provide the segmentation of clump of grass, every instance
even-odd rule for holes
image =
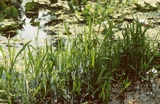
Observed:
[[[83,36],[81,34],[77,35],[76,39],[71,40],[68,34],[68,40],[65,46],[64,46],[62,41],[58,41],[58,45],[55,51],[52,46],[48,46],[46,42],[46,47],[40,47],[36,48],[30,45],[29,46],[29,42],[23,46],[21,50],[16,54],[14,48],[7,47],[10,55],[9,60],[10,65],[5,64],[0,67],[0,83],[1,81],[0,90],[0,97],[3,102],[14,103],[59,103],[57,102],[66,103],[82,103],[87,102],[104,103],[108,103],[110,100],[111,88],[114,83],[121,83],[121,93],[130,85],[132,81],[143,80],[149,81],[146,76],[147,72],[151,70],[152,66],[151,64],[155,58],[157,52],[151,53],[150,41],[145,36],[147,29],[143,29],[143,26],[138,22],[127,25],[126,29],[123,33],[123,39],[119,39],[115,40],[113,38],[114,34],[113,29],[113,25],[112,21],[108,21],[109,25],[104,35],[104,39],[100,40],[97,35],[97,33],[92,33],[92,20],[93,19],[89,18],[88,25],[88,29],[84,27]],[[22,54],[24,63],[24,70],[18,71],[15,66],[17,62],[18,57],[21,57]],[[7,61],[5,54],[3,54],[5,60]],[[4,53],[3,50],[1,49],[2,53]],[[2,78],[3,74],[5,76]]]
[[[122,50],[120,58],[120,66],[123,71],[121,71],[125,73],[125,76],[127,76],[133,80],[138,78],[146,80],[146,71],[147,73],[150,69],[151,71],[151,63],[154,58],[154,54],[151,54],[151,49],[150,45],[151,43],[149,39],[146,35],[146,30],[147,32],[148,28],[142,27],[144,26],[140,23],[136,21],[136,22],[129,25],[127,25],[126,29],[123,33],[122,47],[121,48]]]

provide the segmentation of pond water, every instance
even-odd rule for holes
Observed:
[[[21,40],[26,42],[30,40],[32,40],[32,43],[31,44],[35,46],[35,45],[38,46],[44,46],[45,44],[45,40],[50,41],[52,40],[51,36],[46,34],[48,33],[43,29],[45,25],[45,23],[48,23],[51,19],[52,18],[53,18],[48,12],[45,8],[41,8],[38,12],[38,17],[33,21],[38,23],[39,21],[39,26],[33,26],[31,21],[32,21],[33,18],[27,18],[25,14],[25,6],[27,2],[32,2],[32,0],[23,0],[21,6],[22,10],[21,11],[21,16],[23,16],[19,19],[25,22],[24,23],[22,27],[24,28],[20,30],[18,30],[18,35],[15,37]]]
[[[66,12],[64,12],[64,9],[68,9],[67,7],[67,3],[68,2],[59,0],[58,3],[50,4],[50,0],[37,0],[39,4],[38,3],[38,8],[36,12],[34,11],[29,14],[28,15],[26,10],[26,5],[28,2],[32,2],[34,0],[22,0],[22,3],[16,3],[16,5],[20,5],[20,8],[18,8],[20,11],[20,16],[18,21],[16,22],[21,22],[22,24],[22,29],[18,29],[14,31],[17,31],[16,35],[13,38],[22,42],[22,43],[19,44],[23,44],[30,40],[32,40],[32,42],[31,44],[35,46],[42,46],[44,45],[46,40],[48,41],[49,45],[51,45],[57,40],[56,36],[57,37],[65,38],[62,40],[66,41],[67,37],[65,34],[65,30],[63,22],[66,22],[67,26],[71,32],[72,37],[77,34],[80,33],[84,34],[83,33],[85,24],[77,23],[75,25],[74,21],[75,19],[73,16]],[[146,22],[152,22],[152,20],[154,24],[159,24],[160,13],[158,12],[153,12],[146,12],[145,13],[141,12],[137,12],[133,14],[129,15],[131,13],[129,13],[123,17],[122,13],[118,14],[119,15],[117,18],[116,14],[112,14],[115,15],[114,19],[117,20],[123,19],[124,21],[122,22],[125,22],[125,20],[133,20],[133,18],[138,17]],[[149,29],[150,34],[158,34],[159,30],[159,25],[156,25],[156,27],[151,29]],[[119,29],[119,31],[114,34],[117,34],[119,38],[121,33],[121,32]],[[7,39],[3,39],[2,41],[7,41]],[[153,37],[156,35],[151,35],[149,36]],[[126,12],[131,12],[127,10]],[[6,43],[8,42],[4,42],[2,43]],[[53,5],[55,6],[50,6]],[[159,35],[158,38],[160,37]]]

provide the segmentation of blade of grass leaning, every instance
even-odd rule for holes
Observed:
[[[4,61],[6,68],[8,65],[7,64],[7,60],[6,55],[5,55],[3,50],[1,46],[0,49],[0,50],[2,54]]]
[[[13,63],[15,63],[18,56],[25,50],[26,46],[28,46],[28,44],[32,41],[28,41],[20,50],[15,57]]]

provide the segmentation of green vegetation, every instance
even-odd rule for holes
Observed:
[[[76,5],[80,5],[77,11],[82,13],[86,21],[87,27],[84,26],[83,34],[76,34],[74,39],[71,38],[66,24],[64,23],[68,39],[64,46],[63,40],[58,41],[58,45],[55,49],[46,42],[46,46],[42,47],[34,47],[30,45],[30,41],[25,44],[17,53],[14,47],[10,47],[10,41],[8,41],[9,47],[8,46],[9,57],[7,60],[7,56],[0,46],[0,51],[3,55],[4,63],[0,63],[0,102],[4,103],[15,104],[41,104],[48,103],[46,104],[57,103],[74,103],[76,104],[94,102],[98,104],[104,103],[106,104],[110,101],[110,97],[112,92],[112,87],[117,84],[120,84],[121,88],[117,95],[119,95],[133,83],[137,81],[145,81],[146,83],[150,83],[150,79],[154,78],[154,73],[152,72],[152,68],[156,68],[157,72],[160,66],[155,63],[160,63],[160,60],[156,60],[160,57],[160,53],[158,52],[156,47],[152,47],[157,43],[156,39],[152,40],[147,36],[146,32],[149,27],[146,27],[141,23],[137,20],[131,23],[127,24],[122,33],[122,38],[114,38],[114,29],[115,27],[113,21],[109,18],[109,14],[113,11],[111,7],[101,7],[106,5],[104,4],[97,4],[97,8],[94,8],[99,10],[99,13],[95,11],[89,11],[89,5],[84,10],[80,7],[88,1],[84,0],[73,0]],[[101,23],[106,20],[109,26],[105,26],[102,32],[103,36],[103,39],[98,37],[100,33],[99,29],[96,33],[93,29],[93,25]],[[22,69],[17,68],[16,65],[19,62],[18,57],[24,62],[24,64]],[[71,11],[75,13],[76,11],[71,3],[69,3]],[[101,25],[97,28],[100,29]],[[11,6],[10,9],[14,9]]]
[[[160,54],[155,51],[151,52],[150,42],[145,35],[146,29],[142,30],[142,26],[138,21],[132,24],[127,26],[123,34],[123,39],[112,40],[109,36],[113,33],[111,24],[108,31],[105,35],[105,37],[103,40],[99,40],[95,34],[89,31],[84,28],[84,32],[83,37],[80,33],[75,40],[69,40],[67,45],[64,48],[61,41],[59,41],[57,49],[53,50],[52,46],[47,46],[47,42],[45,47],[40,47],[37,49],[29,45],[29,42],[23,46],[23,47],[16,55],[14,49],[8,48],[10,56],[10,60],[7,60],[5,55],[2,49],[1,50],[4,56],[5,64],[0,66],[1,70],[0,75],[1,76],[0,83],[1,81],[0,90],[0,98],[9,103],[19,102],[24,103],[43,103],[51,101],[64,102],[70,102],[79,103],[87,101],[97,101],[97,103],[108,102],[109,100],[111,89],[112,84],[122,82],[122,86],[121,91],[122,92],[133,82],[131,81],[142,80],[149,81],[154,76],[149,76],[154,73],[148,73],[151,69],[153,67],[152,62],[154,61],[154,57]],[[24,70],[20,70],[15,68],[15,64],[17,63],[17,59],[21,54],[23,55],[24,65]],[[90,31],[92,27],[92,23],[90,20],[89,27]],[[93,39],[90,37],[94,37]]]
[[[2,1],[0,1],[0,14],[3,15],[3,18],[6,17],[4,18],[14,17],[12,18],[17,18],[19,15],[18,10],[13,6],[8,6]],[[2,17],[0,17],[0,21],[1,19]]]

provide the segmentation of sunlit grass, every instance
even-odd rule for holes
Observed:
[[[68,102],[81,103],[87,101],[109,102],[111,90],[112,83],[122,82],[121,93],[133,82],[131,81],[142,80],[149,81],[152,77],[152,73],[148,73],[154,65],[152,63],[157,53],[153,48],[151,53],[151,48],[150,42],[145,36],[147,29],[143,29],[143,26],[138,22],[127,25],[126,29],[123,33],[123,39],[119,39],[115,40],[111,37],[114,35],[112,30],[113,26],[111,21],[109,21],[109,26],[108,31],[104,35],[104,40],[98,38],[96,33],[92,33],[92,22],[90,18],[87,31],[84,27],[83,38],[80,33],[74,40],[69,38],[65,46],[64,46],[62,41],[59,41],[58,44],[57,49],[53,49],[53,47],[46,44],[46,46],[36,48],[32,46],[27,43],[16,53],[14,48],[8,47],[9,56],[9,60],[7,60],[3,50],[1,47],[1,52],[6,62],[1,64],[0,79],[1,84],[0,87],[0,97],[2,101],[10,103],[18,102],[25,103],[34,103],[57,102]],[[14,65],[18,64],[17,59],[22,56],[24,63],[24,70],[18,71]],[[9,63],[11,65],[5,64],[5,63]]]
[[[59,103],[57,102],[66,103],[74,103],[78,104],[88,102],[90,101],[98,104],[101,103],[108,103],[110,100],[112,91],[111,90],[114,84],[120,84],[120,90],[118,94],[122,93],[133,83],[137,81],[144,81],[148,82],[154,77],[154,73],[150,70],[156,67],[158,71],[159,65],[156,63],[159,63],[160,54],[153,45],[157,43],[156,39],[151,41],[150,42],[150,38],[146,37],[146,32],[148,28],[143,26],[142,24],[137,21],[127,25],[124,30],[122,34],[123,37],[121,38],[114,39],[114,30],[113,32],[114,25],[113,21],[107,18],[108,14],[102,10],[100,15],[104,15],[99,19],[96,18],[97,14],[86,16],[88,28],[84,26],[82,34],[76,34],[75,38],[71,38],[70,35],[68,26],[64,23],[64,28],[68,36],[68,39],[65,44],[60,38],[57,45],[55,50],[54,46],[49,46],[46,41],[46,46],[40,47],[35,47],[30,45],[30,41],[23,45],[21,49],[17,51],[15,47],[8,47],[9,56],[6,55],[4,50],[0,46],[0,55],[3,56],[4,63],[0,63],[0,103],[7,103],[12,104],[17,103],[28,104]],[[102,33],[98,30],[97,32],[93,31],[93,25],[104,22],[108,23],[108,28],[107,26],[104,28],[103,39],[97,36]],[[19,69],[16,65],[19,64],[19,57],[23,62],[23,69]],[[10,42],[8,39],[8,43],[10,46]],[[104,11],[105,11],[109,8],[105,8]],[[101,25],[100,24],[99,29],[100,29]]]

